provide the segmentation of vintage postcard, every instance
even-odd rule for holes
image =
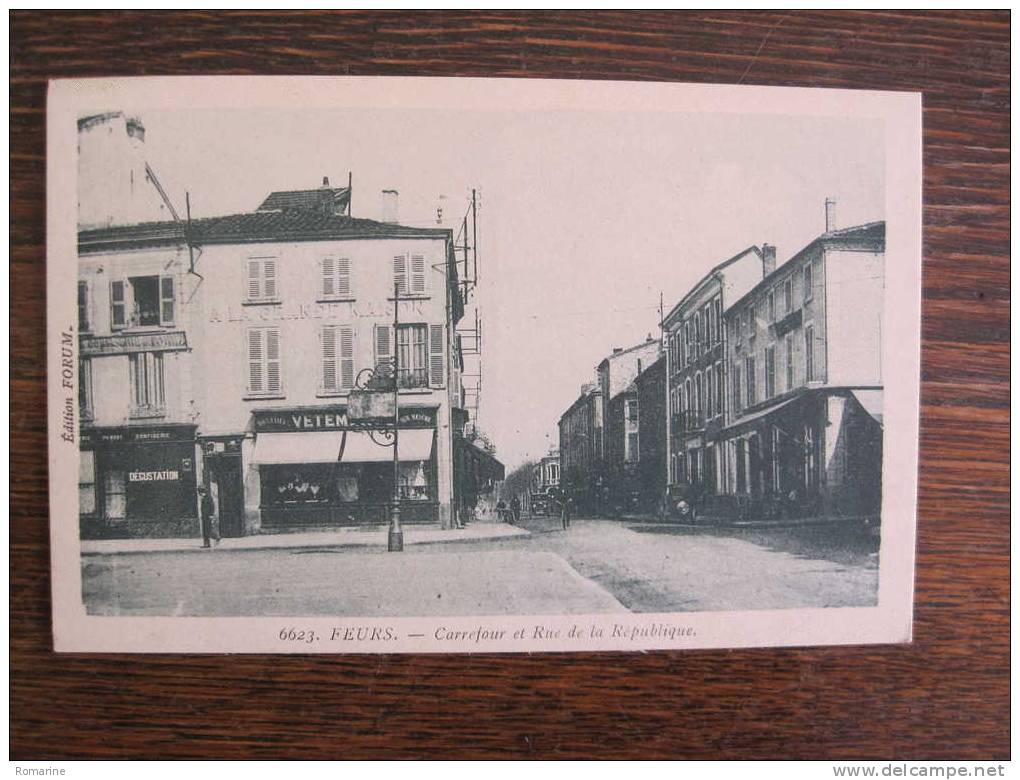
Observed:
[[[340,653],[632,650],[903,642],[911,637],[917,475],[921,251],[921,102],[918,94],[612,82],[461,79],[208,77],[60,81],[50,84],[48,111],[48,279],[50,470],[54,645],[58,651]]]

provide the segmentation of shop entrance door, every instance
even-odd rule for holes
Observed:
[[[243,482],[241,468],[241,459],[239,455],[220,455],[210,459],[212,463],[212,476],[216,483],[217,489],[220,537],[238,537],[243,535],[244,504],[243,499]]]

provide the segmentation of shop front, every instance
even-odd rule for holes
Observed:
[[[254,441],[246,501],[250,510],[256,501],[261,533],[303,529],[387,524],[394,499],[393,431],[367,428],[350,422],[345,405],[299,409],[254,411],[253,419]],[[436,408],[409,407],[400,409],[397,439],[399,491],[402,523],[439,523],[436,447]]]
[[[81,538],[135,538],[190,537],[198,535],[195,453],[195,426],[182,424],[156,426],[82,427],[80,438],[79,503]]]

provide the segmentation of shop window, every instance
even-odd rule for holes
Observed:
[[[153,275],[111,281],[110,287],[111,330],[141,327],[171,327],[175,324],[176,304],[174,277]]]
[[[402,500],[425,501],[429,500],[428,481],[424,462],[417,462],[405,463],[401,462],[400,467],[400,496]]]
[[[321,334],[322,358],[322,384],[320,390],[325,393],[347,391],[353,387],[355,374],[354,365],[354,332],[352,326],[341,326],[331,325],[322,327]]]
[[[131,418],[162,416],[165,412],[164,362],[162,353],[143,352],[130,355],[131,407]]]
[[[351,259],[341,257],[325,257],[320,260],[321,287],[320,292],[322,298],[326,300],[342,300],[351,298],[353,294],[351,278]]]
[[[91,322],[89,300],[89,285],[87,281],[79,281],[77,288],[78,329],[80,333],[88,333],[91,329]]]
[[[126,476],[124,471],[108,470],[105,475],[104,484],[104,518],[111,520],[120,520],[126,518]]]
[[[808,489],[817,487],[818,481],[817,456],[817,451],[815,432],[811,426],[805,426],[803,430],[803,444],[804,448],[803,459],[803,470],[805,487],[810,488]]]
[[[252,328],[247,333],[248,361],[248,394],[254,396],[279,396],[283,393],[280,335],[279,328]]]
[[[94,515],[96,511],[95,451],[79,451],[79,515]]]
[[[90,358],[81,358],[79,362],[78,393],[79,411],[79,415],[82,420],[92,420],[93,414],[92,362]]]
[[[426,289],[425,258],[421,255],[397,255],[393,259],[394,281],[398,295],[425,295]]]
[[[277,269],[277,257],[253,257],[247,259],[247,273],[245,299],[247,303],[279,303]]]

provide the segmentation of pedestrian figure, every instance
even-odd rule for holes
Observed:
[[[505,501],[499,500],[496,505],[496,509],[498,521],[504,523],[509,522],[508,511]]]
[[[561,517],[563,530],[565,531],[569,528],[570,524],[572,509],[572,498],[568,495],[563,497],[561,505]]]
[[[518,496],[514,495],[509,503],[514,524],[519,523],[521,514],[521,503]]]
[[[213,526],[215,514],[215,505],[212,497],[207,488],[201,485],[198,489],[201,497],[200,504],[201,526],[203,541],[203,548],[211,548],[211,541],[215,538],[217,545],[219,541],[218,536],[214,532]]]

